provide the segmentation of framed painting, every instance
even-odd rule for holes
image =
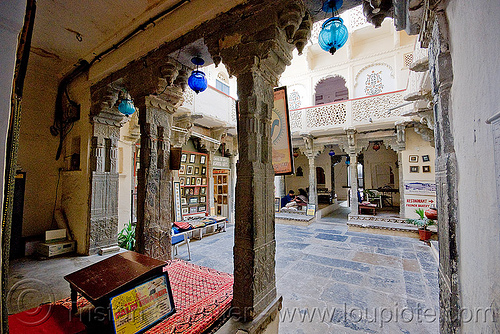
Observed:
[[[195,163],[196,157],[196,155],[194,154],[190,154],[189,161],[191,163]]]
[[[187,160],[187,154],[183,153],[181,156],[181,162],[186,162]]]
[[[409,155],[409,162],[413,163],[417,163],[418,161],[419,156],[417,155]]]

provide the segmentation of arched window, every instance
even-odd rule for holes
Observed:
[[[330,77],[322,80],[316,85],[315,96],[315,105],[329,103],[348,99],[348,91],[345,79],[339,76],[334,77]]]
[[[326,181],[325,180],[325,175],[324,171],[322,167],[316,167],[316,171],[317,185],[325,185]]]

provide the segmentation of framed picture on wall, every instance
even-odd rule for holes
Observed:
[[[429,162],[430,160],[430,159],[429,155],[422,155],[422,161],[425,162]]]
[[[425,173],[430,173],[430,166],[428,165],[424,166],[422,166],[422,172]]]
[[[207,197],[203,196],[201,197],[200,198],[200,203],[205,203],[206,202],[206,198]]]
[[[410,173],[419,173],[419,166],[410,166]]]
[[[186,177],[185,181],[185,185],[188,185],[189,187],[190,183],[190,177]]]
[[[200,168],[199,167],[195,167],[194,172],[195,175],[198,175],[200,171]]]
[[[419,156],[417,155],[409,155],[409,162],[413,163],[417,163],[418,161]]]
[[[202,212],[206,211],[206,207],[204,206],[199,206],[198,208],[198,212]]]
[[[206,195],[206,187],[201,187],[200,194],[204,195],[205,193]]]
[[[194,154],[190,154],[189,162],[191,163],[195,163],[196,155]]]
[[[189,208],[189,213],[196,213],[197,211],[197,207],[195,206],[193,206]]]
[[[202,185],[206,185],[207,183],[207,178],[202,178],[202,182],[201,183]]]
[[[202,183],[202,179],[203,178],[199,177],[197,178],[196,179],[196,185],[201,185]]]
[[[184,197],[182,197],[181,200],[181,204],[183,205],[187,205],[187,199]]]
[[[198,197],[191,197],[189,200],[189,204],[197,204],[198,202]]]
[[[196,177],[191,177],[191,185],[195,185],[196,181]]]
[[[187,160],[187,154],[183,153],[181,156],[181,162],[186,162]]]
[[[206,175],[206,167],[202,167],[201,170],[201,175]]]
[[[187,207],[183,208],[182,209],[182,214],[185,215],[189,213],[189,208]]]
[[[200,164],[204,164],[206,160],[206,156],[204,155],[203,154],[200,158]]]
[[[178,178],[180,179],[180,185],[183,186],[184,186],[185,182],[185,178],[183,177]]]
[[[186,174],[185,173],[185,166],[183,165],[181,165],[179,170],[179,174],[182,175]]]
[[[200,187],[195,187],[194,190],[194,195],[199,195],[200,191]]]
[[[193,167],[192,165],[188,165],[187,167],[186,174],[188,175],[192,175],[193,173]]]

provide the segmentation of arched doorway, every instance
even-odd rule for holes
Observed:
[[[322,80],[316,85],[315,94],[315,105],[324,104],[348,99],[348,89],[346,86],[346,82],[344,78],[339,76],[329,77]]]

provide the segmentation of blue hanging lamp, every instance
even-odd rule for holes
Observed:
[[[333,149],[332,148],[329,152],[329,156],[333,157],[334,155],[335,157],[335,153]]]
[[[206,77],[204,72],[198,70],[198,66],[200,66],[204,64],[204,60],[200,57],[195,57],[191,59],[191,61],[195,66],[196,64],[196,70],[193,71],[188,79],[188,84],[191,89],[197,94],[200,92],[202,92],[206,89],[208,85]]]
[[[339,17],[333,15],[338,15],[338,11],[341,7],[343,3],[343,0],[326,0],[323,5],[322,10],[328,13],[331,12],[333,17],[325,21],[322,26],[322,29],[319,34],[318,41],[319,44],[322,49],[331,53],[332,55],[340,48],[345,44],[348,38],[348,32],[347,27],[343,24],[343,20]]]
[[[123,94],[126,98],[122,98],[120,103],[118,106],[118,110],[123,114],[127,116],[129,116],[133,114],[136,110],[132,100],[129,96],[129,95],[124,88],[123,90]]]

